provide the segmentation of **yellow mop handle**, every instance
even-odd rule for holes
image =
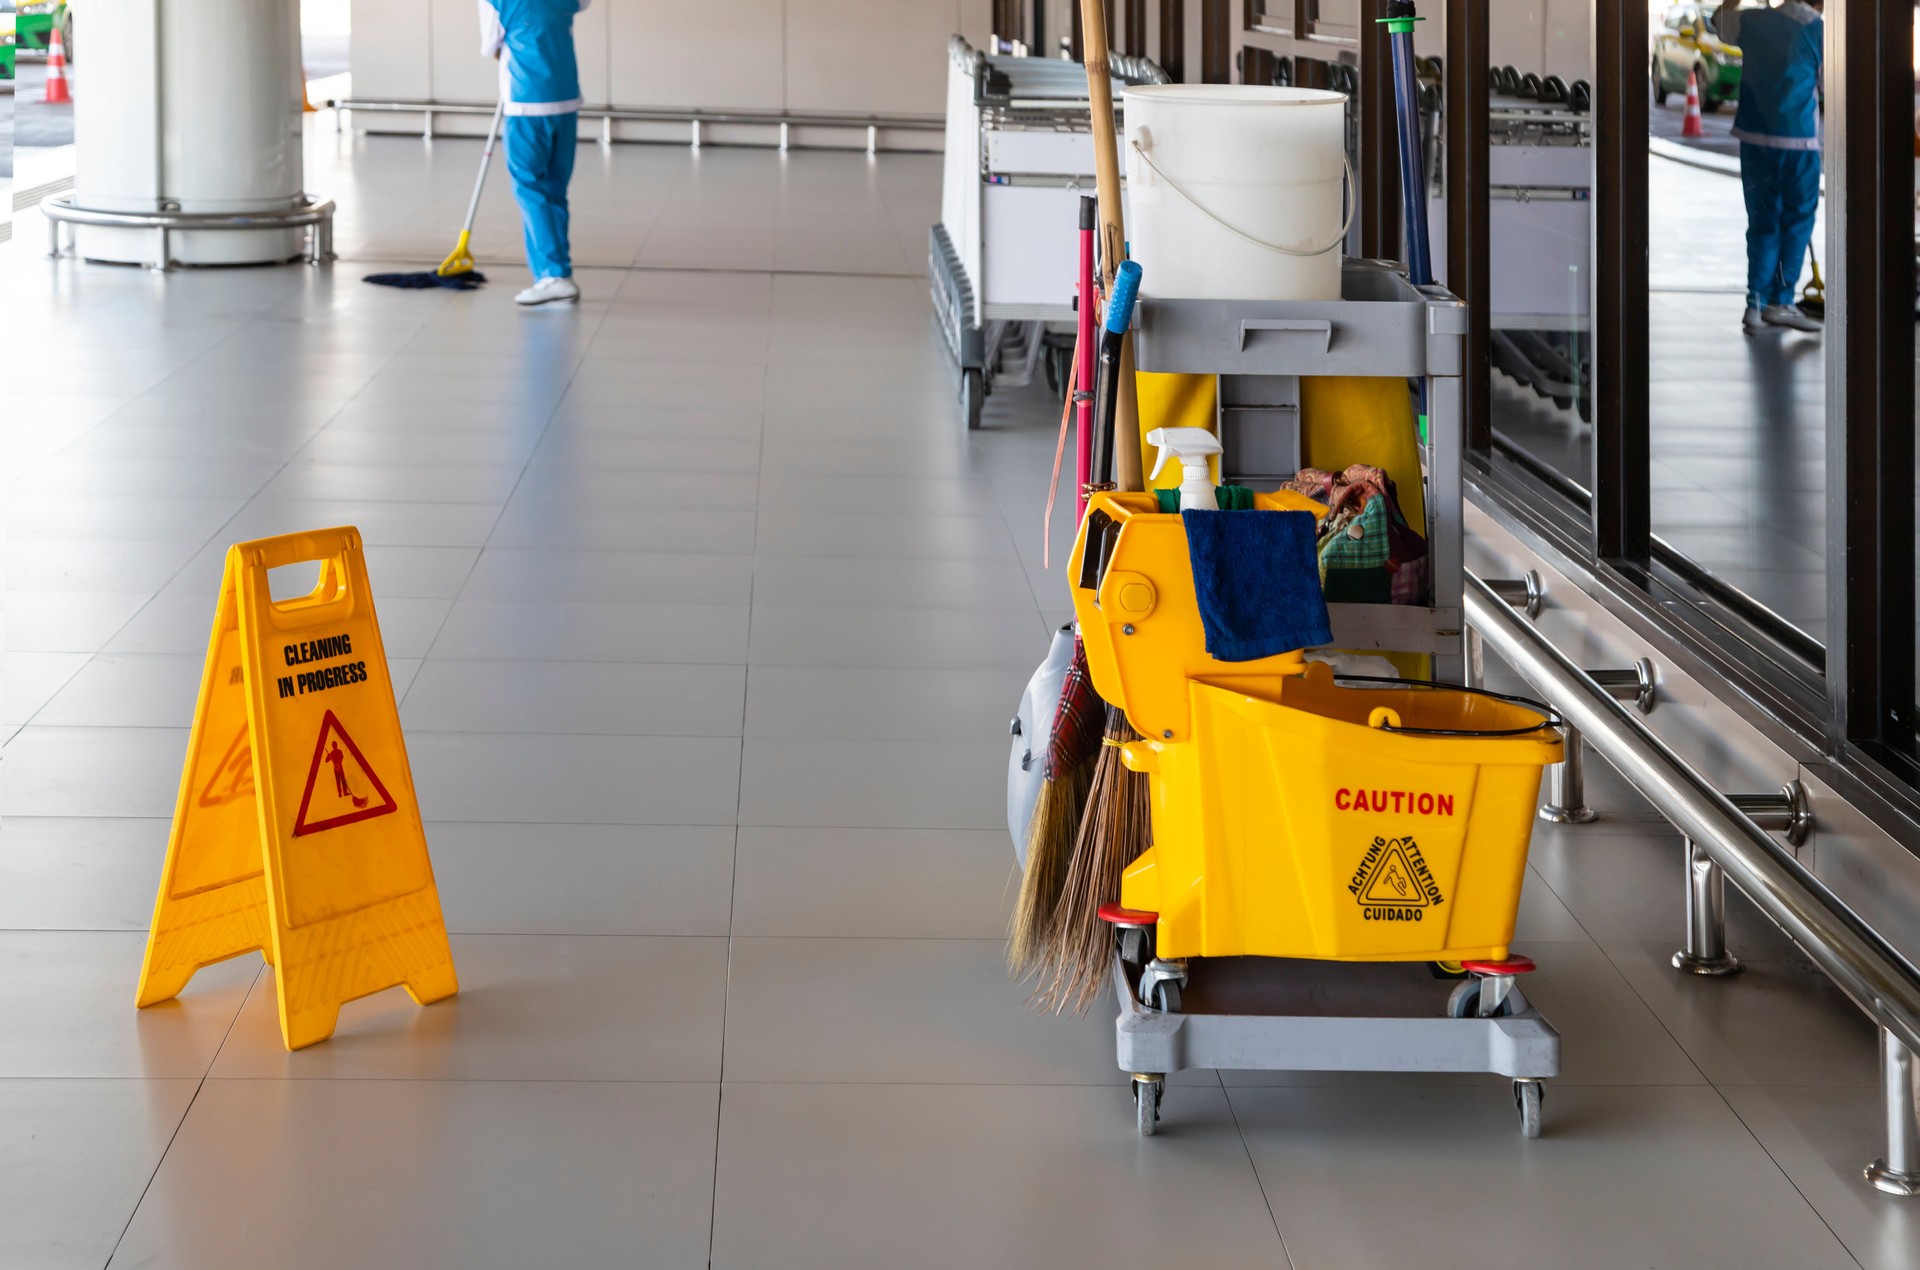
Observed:
[[[469,250],[470,238],[504,110],[504,97],[497,102],[495,111],[490,122],[482,157],[463,226],[454,249],[442,263],[437,272],[444,276],[470,271],[475,266]]]

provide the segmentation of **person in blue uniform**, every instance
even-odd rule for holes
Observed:
[[[1818,205],[1821,167],[1819,126],[1824,0],[1784,0],[1775,7],[1741,9],[1738,0],[1728,0],[1717,12],[1719,38],[1741,50],[1742,68],[1738,107],[1732,133],[1740,142],[1741,176],[1748,218],[1748,292],[1742,327],[1749,335],[1769,326],[1817,332],[1821,323],[1795,307],[1793,291],[1808,251]]]
[[[499,60],[500,93],[505,105],[506,164],[522,214],[526,252],[534,283],[515,296],[522,306],[577,302],[580,292],[572,277],[569,237],[568,188],[576,156],[578,111],[582,103],[572,29],[575,14],[586,9],[590,0],[479,0],[482,52]]]

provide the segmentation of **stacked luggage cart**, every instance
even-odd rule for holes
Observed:
[[[951,39],[941,220],[930,229],[929,273],[935,318],[957,363],[961,407],[969,429],[978,427],[985,398],[997,383],[1018,387],[1042,369],[1056,392],[1063,386],[1071,349],[1076,277],[1078,198],[1093,191],[1094,160],[1085,72],[1078,63],[1058,59],[988,55],[956,36]],[[1115,55],[1111,60],[1115,110],[1126,85],[1167,82],[1166,73],[1149,60]]]

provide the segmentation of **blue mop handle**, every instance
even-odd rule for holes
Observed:
[[[1416,285],[1428,285],[1432,282],[1427,197],[1412,30],[1416,17],[1412,0],[1387,0],[1385,23],[1388,28],[1394,79],[1409,280]]]
[[[1094,476],[1096,483],[1104,485],[1113,482],[1117,401],[1121,376],[1123,344],[1137,296],[1142,274],[1141,265],[1128,259],[1119,265],[1107,301],[1103,330],[1100,338],[1098,377],[1095,392],[1100,444],[1098,448]]]
[[[1105,330],[1115,336],[1123,335],[1129,326],[1142,274],[1141,265],[1129,259],[1119,264],[1105,313]]]

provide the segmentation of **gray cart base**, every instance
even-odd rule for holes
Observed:
[[[1140,1132],[1153,1134],[1166,1074],[1187,1068],[1401,1072],[1485,1072],[1512,1078],[1524,1136],[1538,1136],[1543,1080],[1559,1075],[1560,1037],[1515,985],[1495,1018],[1473,1017],[1482,980],[1437,980],[1425,963],[1352,963],[1230,957],[1191,963],[1189,980],[1176,997],[1177,1010],[1171,1013],[1141,1002],[1138,985],[1143,971],[1116,954],[1113,979],[1120,1006],[1116,1027],[1118,1066],[1133,1075]]]

